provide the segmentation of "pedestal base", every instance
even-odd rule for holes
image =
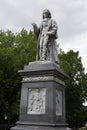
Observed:
[[[37,126],[31,125],[18,125],[16,126],[11,128],[11,130],[72,130],[66,126],[61,125],[63,126],[60,125],[58,126],[53,125],[55,126],[50,126],[46,125],[48,126],[44,126],[36,125]]]
[[[67,130],[67,126],[68,126],[65,119],[65,84],[64,82],[67,77],[67,76],[63,71],[57,64],[49,62],[45,62],[32,62],[27,66],[25,66],[24,70],[19,71],[19,72],[22,77],[22,85],[21,96],[20,111],[19,122],[16,123],[16,126],[11,128],[11,130]]]

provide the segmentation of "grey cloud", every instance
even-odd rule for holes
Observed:
[[[79,3],[78,1],[78,3],[76,1],[70,2],[72,3],[68,2],[67,3],[71,3],[67,5],[67,4],[64,6],[65,7],[61,9],[61,15],[63,15],[59,17],[61,17],[59,23],[60,21],[60,26],[61,24],[60,29],[61,29],[60,32],[60,37],[65,39],[62,40],[71,40],[72,38],[77,36],[78,34],[83,33],[87,30],[87,24],[86,26],[87,20],[87,12],[86,14],[87,9],[85,8],[87,4],[86,4],[87,2],[82,5],[81,6],[81,2]]]
[[[32,0],[1,0],[0,3],[0,29],[10,29],[16,31],[18,31],[22,29],[23,27],[27,29],[27,30],[32,29],[31,23],[34,22],[35,22],[39,25],[42,19],[42,13],[43,9],[47,8],[51,11],[52,15],[52,18],[55,19],[58,25],[58,29],[59,39],[63,47],[64,46],[69,48],[73,48],[73,44],[77,49],[78,44],[80,47],[82,43],[87,41],[86,39],[87,29],[87,0],[49,0],[36,0],[38,1]],[[79,37],[82,37],[81,42],[79,39]],[[85,33],[85,39],[84,36],[83,36]],[[79,50],[81,50],[79,46]],[[80,42],[80,44],[78,43]],[[69,44],[71,45],[68,45]]]

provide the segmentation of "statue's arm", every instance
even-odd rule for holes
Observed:
[[[35,23],[32,23],[34,33],[37,39],[38,39],[39,31],[39,29]]]
[[[47,34],[50,35],[55,35],[57,38],[57,32],[58,28],[56,22],[53,20],[52,19],[51,28],[48,32]]]

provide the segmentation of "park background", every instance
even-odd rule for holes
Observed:
[[[18,73],[18,70],[23,69],[24,65],[28,65],[27,64],[32,61],[35,61],[36,51],[36,46],[37,42],[33,35],[31,23],[35,22],[39,25],[42,19],[42,15],[43,9],[47,8],[51,11],[52,15],[52,18],[55,19],[58,25],[58,33],[59,37],[57,41],[57,45],[60,61],[60,65],[69,76],[69,78],[66,82],[66,113],[67,121],[71,127],[80,127],[84,125],[87,120],[87,107],[83,105],[85,101],[87,98],[87,68],[86,64],[87,50],[87,43],[86,45],[87,40],[86,35],[87,37],[87,6],[86,8],[87,1],[85,0],[84,1],[80,0],[69,0],[71,1],[66,0],[62,1],[58,0],[47,0],[49,1],[42,0],[38,0],[36,3],[34,0],[30,1],[26,0],[14,0],[16,1],[8,0],[2,0],[4,1],[0,1],[0,10],[1,8],[0,15],[0,123],[14,123],[18,120],[20,99],[21,79],[21,78]]]

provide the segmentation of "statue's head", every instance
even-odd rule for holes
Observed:
[[[43,12],[43,19],[46,18],[51,18],[51,14],[49,10],[47,9],[46,8]]]

